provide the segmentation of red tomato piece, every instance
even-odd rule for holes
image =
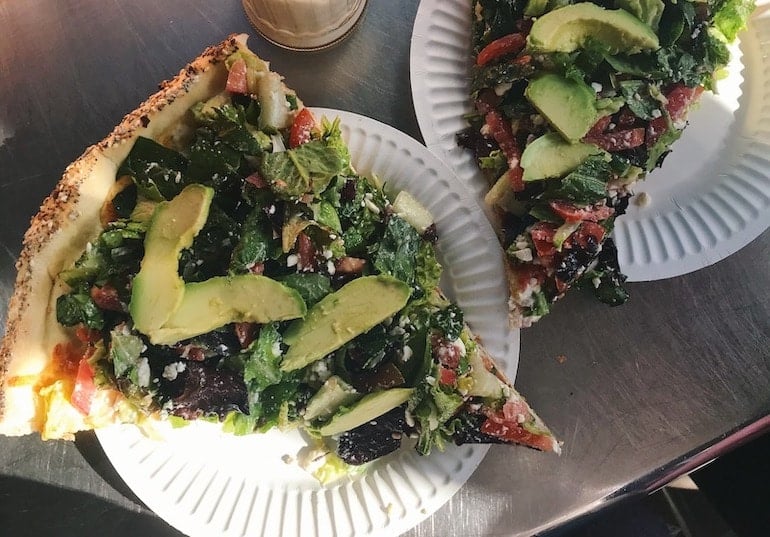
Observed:
[[[226,90],[232,93],[243,94],[248,94],[247,69],[245,61],[240,59],[233,63],[229,71],[226,86]]]
[[[297,245],[298,267],[301,271],[314,271],[317,265],[316,260],[317,251],[310,238],[310,237],[303,232],[298,235]]]
[[[578,229],[568,239],[571,244],[576,244],[583,249],[587,249],[590,241],[596,244],[600,244],[604,238],[606,232],[604,228],[597,223],[589,221],[584,221]]]
[[[529,232],[532,239],[552,242],[557,229],[557,225],[547,222],[537,222],[530,228]]]
[[[308,108],[304,108],[299,111],[295,118],[290,131],[289,144],[291,148],[293,148],[310,141],[312,136],[312,132],[315,127],[316,123],[315,119],[311,112]]]
[[[624,151],[622,150],[632,149],[641,145],[645,142],[645,129],[640,127],[638,128],[614,131],[601,134],[587,135],[583,140],[592,143],[609,152]]]
[[[120,301],[117,290],[108,284],[106,284],[102,287],[94,286],[90,289],[90,296],[97,306],[102,309],[112,311],[123,311],[123,307]]]
[[[477,56],[476,65],[482,66],[494,60],[503,56],[517,53],[523,49],[526,42],[526,38],[524,34],[520,33],[513,33],[497,39],[491,42],[482,49]]]
[[[510,122],[505,119],[499,112],[493,110],[486,113],[485,118],[485,122],[489,127],[492,135],[507,159],[509,167],[508,174],[513,192],[521,192],[524,188],[523,175],[523,171],[520,164],[521,154],[521,150],[512,132]]]
[[[457,375],[455,371],[444,367],[440,367],[439,370],[440,370],[439,383],[443,385],[447,385],[450,386],[455,384],[457,379]]]
[[[670,89],[666,95],[667,101],[665,108],[672,122],[682,121],[686,117],[688,109],[693,102],[697,101],[704,90],[703,86],[698,86],[690,88],[681,84],[676,84]],[[661,135],[668,130],[668,122],[666,117],[662,116],[652,120],[647,127],[645,141],[647,147],[651,147],[657,142]]]
[[[247,348],[256,338],[258,327],[257,323],[247,322],[235,322],[233,326],[235,334],[242,348]]]
[[[585,137],[588,138],[602,134],[606,131],[611,122],[611,116],[608,115],[600,117],[597,121],[589,130]]]
[[[529,432],[516,422],[509,421],[498,422],[488,418],[481,426],[481,432],[501,439],[507,442],[515,443],[524,445],[545,451],[553,451],[553,440],[547,436]]]
[[[701,85],[693,88],[688,87],[681,84],[676,84],[666,95],[667,101],[666,108],[672,120],[676,122],[684,119],[691,104],[699,98],[704,89]]]
[[[554,200],[549,202],[550,207],[555,213],[569,222],[584,221],[598,222],[607,218],[614,214],[614,209],[605,205],[581,207],[576,206],[574,203],[558,200]]]
[[[96,390],[94,382],[94,371],[86,358],[80,360],[77,372],[74,388],[70,399],[73,406],[85,415],[89,414],[93,397]]]

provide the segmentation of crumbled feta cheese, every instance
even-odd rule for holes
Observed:
[[[600,83],[596,82],[592,82],[591,85],[592,89],[597,93],[601,92],[603,88],[603,87]]]
[[[512,86],[512,83],[502,83],[500,84],[499,84],[494,87],[494,91],[497,96],[502,96],[510,90]]]
[[[513,256],[517,259],[523,262],[529,262],[533,260],[532,250],[528,247],[513,252]]]
[[[413,351],[410,346],[406,345],[405,345],[403,349],[402,355],[402,359],[405,363],[406,362],[413,356]]]
[[[179,373],[183,372],[186,368],[186,364],[182,362],[174,362],[165,366],[162,375],[166,380],[172,381],[176,379]]]
[[[287,258],[287,267],[292,267],[297,265],[299,260],[297,255],[295,254],[290,254]]]
[[[137,382],[140,387],[147,387],[150,385],[151,377],[151,372],[149,364],[147,358],[141,358],[138,365],[137,370]]]
[[[601,284],[601,279],[597,276],[592,279],[592,283],[595,288],[598,288]]]
[[[274,356],[278,356],[281,355],[281,346],[279,341],[275,341],[271,347],[271,351]]]
[[[327,272],[331,275],[333,276],[336,272],[336,268],[334,262],[328,259],[327,264]]]
[[[662,116],[662,114],[661,110],[656,108],[651,111],[651,114],[653,118],[658,118]]]

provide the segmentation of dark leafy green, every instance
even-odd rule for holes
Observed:
[[[149,199],[156,201],[168,200],[177,195],[188,183],[185,177],[185,173],[188,163],[184,156],[177,152],[165,147],[150,139],[139,136],[129,154],[118,170],[118,176],[128,175],[132,177],[137,186],[139,193]]]
[[[286,276],[281,280],[283,284],[297,291],[305,302],[308,307],[310,307],[318,302],[325,296],[333,291],[329,277],[320,273],[294,273]]]
[[[388,220],[383,237],[378,246],[374,262],[375,268],[381,273],[390,275],[411,285],[414,281],[415,275],[416,258],[421,239],[418,233],[406,220],[394,216]]]
[[[88,286],[80,286],[71,292],[58,297],[56,305],[56,314],[58,322],[65,326],[74,326],[81,323],[92,329],[102,329],[104,325],[104,318],[101,311],[90,297]]]
[[[449,304],[446,308],[441,309],[434,313],[431,319],[432,327],[442,332],[446,340],[453,341],[460,337],[464,324],[464,318],[462,310],[454,304]]]

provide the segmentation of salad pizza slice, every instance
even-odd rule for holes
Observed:
[[[487,442],[517,443],[548,451],[560,450],[552,434],[503,375],[464,322],[462,311],[443,296],[438,286],[441,270],[435,253],[436,227],[429,212],[405,191],[390,200],[377,179],[357,175],[337,121],[316,118],[268,65],[246,48],[244,36],[233,36],[205,53],[120,124],[106,140],[88,150],[67,171],[26,234],[2,349],[0,433],[14,435],[40,432],[43,438],[71,438],[77,432],[120,422],[136,424],[149,430],[160,419],[179,425],[198,419],[218,421],[232,434],[303,428],[332,466],[362,465],[411,442],[422,455],[451,443]]]
[[[735,38],[755,6],[753,0],[709,0],[705,2],[657,0],[618,0],[573,2],[569,0],[474,0],[472,14],[473,67],[471,73],[471,96],[476,111],[468,117],[469,127],[458,135],[459,144],[470,149],[491,185],[484,201],[492,210],[506,258],[511,294],[511,320],[517,326],[528,326],[550,311],[551,304],[572,287],[583,285],[594,289],[599,299],[611,305],[623,304],[627,298],[611,235],[615,218],[626,212],[634,183],[660,165],[687,124],[687,117],[704,91],[713,91],[729,59],[727,44]]]

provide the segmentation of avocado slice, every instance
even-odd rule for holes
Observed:
[[[326,296],[311,308],[305,319],[294,321],[287,330],[284,336],[284,341],[289,347],[280,368],[284,371],[292,371],[303,367],[319,359],[340,347],[358,335],[365,332],[400,310],[405,306],[411,292],[410,287],[405,283],[386,275],[360,277],[348,283],[337,291]]]
[[[588,39],[598,40],[610,48],[612,55],[621,52],[631,54],[645,50],[653,50],[659,48],[658,38],[652,28],[624,9],[608,10],[587,1],[559,8],[545,14],[534,22],[528,37],[528,47],[533,50],[548,52],[572,52],[583,47]]]
[[[550,132],[534,140],[525,147],[520,162],[524,171],[523,176],[523,181],[534,181],[549,178],[562,177],[575,169],[589,156],[602,153],[601,149],[595,145],[581,142],[569,143],[558,133]]]
[[[652,30],[657,31],[665,6],[663,0],[615,0],[615,7],[622,9],[634,15],[643,22],[647,24]]]
[[[410,388],[393,388],[386,390],[368,394],[353,405],[346,412],[335,415],[327,424],[320,428],[318,432],[323,436],[333,436],[348,431],[371,421],[408,401],[414,390]]]
[[[355,389],[344,381],[338,375],[334,375],[327,379],[318,391],[309,400],[302,418],[309,422],[319,418],[325,419],[331,416],[341,406],[350,404],[358,399],[360,395]]]
[[[535,78],[530,82],[525,91],[525,96],[538,111],[544,116],[547,121],[569,141],[577,141],[584,137],[591,127],[595,124],[599,114],[596,109],[596,99],[595,92],[585,83],[565,78],[556,74],[549,73]]]
[[[232,322],[246,322],[265,323],[299,318],[306,314],[307,308],[298,292],[268,277],[250,274],[228,277],[222,276],[212,278],[202,282],[188,283],[184,286],[183,298],[180,304],[161,328],[147,332],[153,344],[170,344],[211,331]]]
[[[178,274],[178,265],[180,252],[191,245],[194,239],[207,220],[210,205],[214,192],[212,188],[197,184],[187,186],[171,200],[159,203],[152,216],[144,241],[145,252],[139,272],[133,280],[129,310],[136,329],[143,333],[148,334],[161,327],[181,303],[184,292],[184,282]]]

